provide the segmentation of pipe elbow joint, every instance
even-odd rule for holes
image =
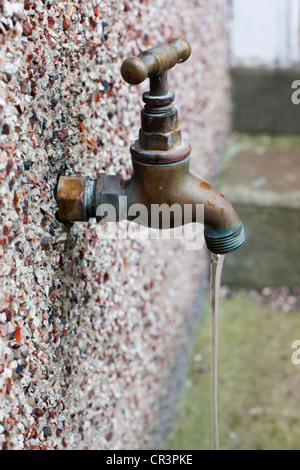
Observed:
[[[228,199],[209,184],[191,175],[190,179],[199,189],[199,200],[204,204],[204,235],[207,247],[210,251],[216,254],[227,254],[238,250],[245,242],[245,233],[243,225],[240,219],[232,205]]]
[[[216,254],[225,254],[233,252],[240,248],[245,243],[245,232],[241,221],[233,207],[226,197],[206,182],[196,177],[189,172],[190,156],[181,161],[165,165],[151,165],[133,161],[133,175],[129,181],[121,181],[122,192],[129,199],[128,208],[138,205],[146,208],[146,218],[142,224],[152,228],[172,228],[192,222],[200,222],[204,224],[204,235],[207,247],[212,252]],[[165,206],[168,216],[165,226],[162,221],[152,217],[153,209]],[[192,206],[191,217],[185,217],[186,205]],[[196,205],[202,205],[204,210],[199,212]],[[179,216],[176,212],[176,207],[179,208]],[[129,217],[123,216],[129,220],[134,220]],[[203,219],[199,221],[199,214]],[[170,209],[174,209],[173,213]]]

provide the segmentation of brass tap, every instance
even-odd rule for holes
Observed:
[[[58,206],[58,219],[62,222],[85,221],[94,216],[99,222],[105,217],[97,211],[100,206],[110,205],[115,209],[116,221],[124,219],[135,221],[131,209],[137,205],[145,207],[147,216],[142,220],[142,225],[154,228],[165,228],[160,218],[156,223],[151,216],[152,206],[166,204],[171,208],[174,204],[181,207],[181,215],[178,219],[171,210],[167,228],[173,228],[191,222],[200,222],[197,218],[197,205],[204,205],[204,235],[208,249],[217,254],[225,254],[237,250],[245,241],[243,225],[229,201],[209,184],[191,174],[189,170],[191,146],[188,142],[182,139],[178,123],[178,113],[173,104],[175,94],[167,89],[167,71],[178,63],[186,61],[192,52],[187,40],[176,38],[168,42],[143,52],[137,57],[132,57],[124,61],[121,68],[122,77],[130,84],[138,84],[149,77],[151,89],[143,94],[144,107],[141,113],[141,126],[138,139],[130,145],[133,169],[130,180],[124,180],[116,175],[100,174],[95,181],[87,177],[71,176],[60,176],[55,193]],[[185,220],[184,210],[188,204],[192,207],[191,220]],[[125,210],[121,203],[125,198],[127,202]]]

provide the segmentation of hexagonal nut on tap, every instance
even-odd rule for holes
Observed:
[[[167,133],[148,133],[141,129],[140,128],[139,135],[139,140],[140,144],[144,149],[149,150],[168,151],[181,144],[181,132],[179,128],[175,130]]]
[[[97,223],[116,222],[123,218],[126,218],[127,213],[123,213],[122,208],[120,205],[120,197],[122,190],[122,178],[118,175],[99,174],[96,181],[95,190],[95,215]]]
[[[60,222],[86,221],[91,217],[93,217],[93,212],[94,206],[93,201],[95,181],[88,177],[76,176],[61,176],[58,181],[57,187],[55,193],[55,195],[58,207],[57,217]]]

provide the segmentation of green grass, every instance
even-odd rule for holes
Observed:
[[[300,338],[300,312],[292,312],[286,313],[272,309],[265,305],[255,303],[246,296],[234,296],[233,298],[222,300],[220,304],[219,339],[219,432],[221,449],[249,450],[300,450],[300,365],[294,365],[291,360],[293,351],[291,345],[293,341]],[[186,384],[182,394],[178,417],[173,430],[169,448],[175,450],[210,449],[211,424],[210,423],[210,314],[208,306],[202,316],[196,333],[193,357],[197,354],[202,355],[202,361],[197,363],[192,358]]]

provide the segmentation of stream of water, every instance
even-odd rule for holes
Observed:
[[[211,303],[211,415],[212,437],[212,450],[219,450],[218,412],[218,323],[219,305],[221,282],[223,266],[225,258],[225,255],[219,255],[211,254],[211,277],[210,281]]]

